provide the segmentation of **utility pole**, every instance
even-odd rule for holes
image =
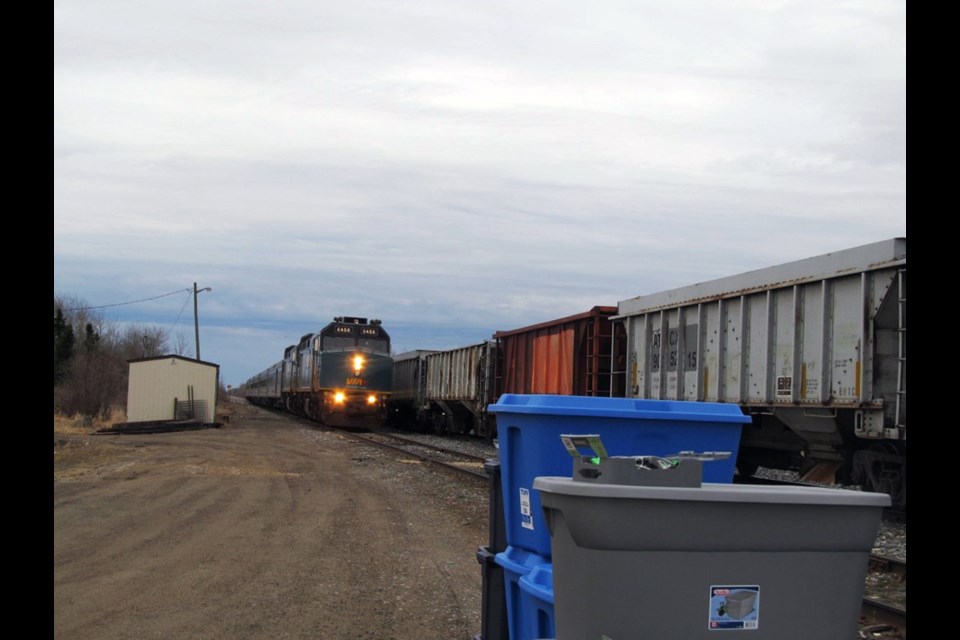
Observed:
[[[195,328],[195,340],[196,360],[200,360],[199,332],[198,315],[198,305],[197,303],[198,293],[204,291],[212,291],[212,287],[207,287],[198,290],[196,281],[193,284],[194,312]]]

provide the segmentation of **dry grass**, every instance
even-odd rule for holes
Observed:
[[[92,418],[88,416],[68,416],[54,413],[54,478],[58,481],[68,481],[91,477],[104,473],[110,473],[130,464],[131,448],[120,446],[110,438],[103,439],[99,437],[76,437],[80,436],[90,436],[100,429],[126,422],[127,415],[121,410],[114,410],[108,415],[103,415]],[[230,418],[250,409],[248,405],[224,401],[218,403],[217,420],[223,423],[229,423]],[[238,475],[235,469],[213,469],[205,472],[223,475]]]
[[[83,415],[68,416],[58,413],[54,413],[54,432],[63,434],[80,435],[89,435],[101,429],[107,428],[120,423],[124,423],[128,420],[125,411],[119,408],[114,408],[109,413],[91,417]],[[216,420],[225,423],[229,422],[230,417],[237,412],[237,405],[227,400],[218,402]]]
[[[107,414],[102,414],[94,417],[78,415],[74,416],[68,416],[54,413],[54,433],[60,433],[80,435],[86,435],[118,423],[126,422],[125,410],[114,408]]]

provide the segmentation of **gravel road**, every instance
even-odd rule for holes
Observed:
[[[337,434],[242,405],[220,429],[150,435],[95,435],[55,439],[54,474],[54,637],[66,640],[147,638],[248,639],[260,638],[468,640],[480,632],[482,581],[476,550],[487,543],[488,491],[484,484],[461,479],[377,449],[362,448]]]

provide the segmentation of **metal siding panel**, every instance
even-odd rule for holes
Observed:
[[[641,377],[642,373],[636,361],[638,352],[640,348],[638,337],[643,334],[635,328],[643,323],[644,316],[636,316],[622,320],[625,337],[624,342],[625,360],[624,364],[625,374],[624,393],[625,397],[633,397],[638,395],[637,389],[642,380]]]
[[[716,402],[718,397],[718,391],[720,352],[720,308],[719,303],[703,304],[704,310],[703,316],[704,320],[701,332],[703,339],[703,347],[698,354],[698,365],[702,373],[702,392],[700,396],[700,400]]]
[[[558,330],[551,329],[534,335],[532,342],[533,354],[531,361],[531,377],[530,386],[534,394],[553,394],[570,395],[573,391],[573,329]]]
[[[768,400],[778,403],[790,404],[794,402],[796,393],[795,382],[796,345],[795,296],[796,288],[791,287],[774,292],[772,304],[773,314],[771,330],[773,341],[773,355],[768,384],[773,388]]]
[[[824,363],[825,344],[824,299],[824,286],[819,283],[800,286],[800,312],[802,323],[800,352],[801,362],[801,372],[799,396],[801,403],[811,404],[820,403],[826,384],[824,377],[826,370]]]
[[[571,395],[576,392],[582,395],[585,391],[582,372],[585,366],[585,361],[576,359],[578,339],[582,336],[583,324],[577,323],[572,326],[565,327],[557,334],[556,349],[553,353],[555,365],[556,376],[554,380],[554,393],[562,395]],[[575,392],[575,385],[579,386]]]
[[[649,360],[647,364],[650,368],[648,394],[651,399],[662,399],[663,371],[665,360],[665,332],[663,312],[656,312],[650,319],[650,329],[647,353]]]
[[[536,337],[534,332],[523,333],[501,337],[502,364],[503,374],[502,393],[532,394],[530,364],[534,356],[533,343]]]
[[[663,399],[676,400],[680,399],[679,374],[682,330],[680,322],[678,309],[672,309],[662,314],[666,324],[664,331],[666,346],[666,380]]]
[[[430,400],[478,400],[477,369],[486,344],[479,344],[471,346],[428,355],[426,395]]]
[[[746,400],[762,403],[767,402],[767,375],[768,333],[770,325],[769,292],[744,297],[746,309],[748,327],[746,345]]]
[[[395,360],[393,364],[393,391],[392,395],[393,399],[401,400],[415,400],[416,398],[418,371],[422,360],[418,357],[401,360]]]
[[[589,390],[595,393],[602,387],[606,389],[610,374],[610,351],[609,344],[599,356],[595,350],[603,339],[610,339],[610,319],[616,311],[616,306],[599,306],[583,313],[515,330],[496,332],[495,337],[501,345],[502,361],[501,365],[502,393],[536,393],[570,395],[586,395]],[[587,345],[591,335],[596,344]]]
[[[743,356],[742,323],[741,311],[742,299],[725,300],[723,323],[723,354],[721,366],[722,384],[721,401],[730,402],[739,402],[741,398],[741,364]]]
[[[554,381],[554,393],[562,395],[570,395],[575,393],[575,385],[579,384],[580,388],[576,391],[582,395],[585,391],[582,380],[582,375],[577,376],[585,366],[585,361],[576,362],[578,338],[582,335],[583,324],[579,323],[569,327],[566,327],[557,334],[557,349],[553,354],[555,358],[555,370],[557,374]]]
[[[547,383],[543,378],[549,362],[550,336],[536,334],[531,338],[532,354],[529,371],[530,379],[529,383],[532,393],[546,393]]]
[[[683,309],[681,338],[682,342],[681,363],[683,374],[682,400],[698,401],[700,392],[700,371],[698,365],[698,356],[701,344],[700,324],[700,305]]]
[[[861,354],[865,344],[864,325],[864,305],[861,278],[857,277],[838,279],[833,282],[833,294],[831,298],[832,336],[830,359],[832,372],[831,396],[834,402],[846,403],[859,402],[859,375],[862,364]]]
[[[879,373],[874,358],[873,316],[889,295],[896,295],[897,266],[863,273],[857,273],[731,298],[719,299],[708,304],[622,315],[628,335],[628,393],[640,397],[762,404],[854,404],[879,400],[874,384]],[[884,336],[884,352],[892,352],[891,339]]]
[[[283,372],[280,391],[283,392],[292,390],[296,374],[296,369],[294,361],[290,360],[285,360],[283,363]]]
[[[905,285],[906,239],[895,239],[620,302],[616,318],[626,329],[626,362],[627,395],[649,398],[690,399],[785,407],[798,404],[807,407],[859,407],[884,405],[885,423],[895,430],[904,419],[895,407],[905,404]]]

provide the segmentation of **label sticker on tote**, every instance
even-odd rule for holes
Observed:
[[[529,489],[520,487],[520,496],[521,527],[532,530],[534,529],[530,499],[530,493]]]
[[[760,589],[759,585],[715,585],[710,587],[710,609],[708,626],[709,630],[757,629],[759,625]]]

